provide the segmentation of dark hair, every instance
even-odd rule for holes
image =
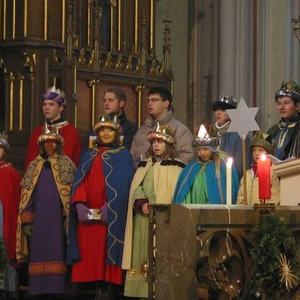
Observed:
[[[108,92],[114,93],[115,94],[118,101],[125,101],[125,102],[127,101],[127,97],[125,93],[122,89],[113,87],[114,88],[109,88],[104,91],[104,94]]]
[[[175,158],[175,152],[174,145],[169,144],[165,142],[166,146],[166,149],[164,154],[162,158],[163,160],[167,159],[171,159],[174,160]],[[155,140],[154,138],[151,142],[151,144],[147,152],[146,151],[146,156],[147,158],[151,157],[153,162],[155,162],[153,149],[152,146],[154,140]]]
[[[168,110],[173,109],[172,102],[173,100],[172,95],[168,89],[164,87],[154,87],[149,90],[148,95],[159,94],[163,101],[169,101],[169,105]]]
[[[57,146],[56,151],[55,149],[56,154],[61,155],[63,154],[63,148],[61,144],[62,143],[60,143],[56,141],[53,142],[55,142]],[[44,142],[42,142],[39,146],[39,154],[42,155],[46,153],[45,148],[44,150],[44,145],[46,141]]]

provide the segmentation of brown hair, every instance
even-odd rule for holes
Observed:
[[[162,160],[170,159],[174,160],[175,158],[175,153],[174,144],[172,145],[165,142],[164,143],[166,144],[166,148],[162,158]],[[151,144],[147,152],[146,151],[146,156],[147,158],[151,157],[153,162],[155,162],[155,157],[152,146],[155,139],[154,138],[151,142]]]
[[[127,97],[125,93],[122,89],[115,87],[111,87],[113,88],[109,88],[104,91],[104,94],[108,92],[114,93],[115,94],[118,101],[125,101],[125,102],[127,101]]]

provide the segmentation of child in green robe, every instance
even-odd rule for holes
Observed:
[[[181,173],[177,183],[173,201],[174,203],[193,204],[226,204],[226,186],[226,168],[225,159],[226,155],[223,151],[218,151],[219,140],[214,137],[209,137],[204,126],[202,125],[199,130],[198,135],[194,140],[194,145],[197,150],[198,159],[193,161],[187,165]],[[231,188],[232,192],[232,196],[231,203],[235,203],[238,189],[238,178],[236,170],[233,165],[232,167],[231,180],[232,184]]]
[[[175,160],[174,149],[174,130],[168,126],[160,126],[158,123],[156,127],[149,137],[151,144],[150,148],[147,154],[147,160],[140,162],[133,179],[130,192],[125,237],[125,241],[123,259],[123,269],[127,270],[124,294],[126,296],[133,297],[148,298],[148,273],[149,233],[148,229],[149,225],[149,209],[151,204],[171,204],[175,187],[179,174],[185,165],[179,161]]]

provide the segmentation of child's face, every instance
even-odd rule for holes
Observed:
[[[156,156],[160,157],[165,153],[166,147],[166,143],[162,140],[158,139],[154,139],[152,143],[152,147],[153,151]]]
[[[223,125],[230,120],[230,119],[227,112],[225,111],[227,110],[218,109],[214,111],[214,116],[215,114],[216,121],[219,126]]]
[[[54,141],[53,141],[49,140],[51,141],[46,141],[43,146],[44,148],[45,153],[49,156],[50,156],[56,153],[57,149],[57,143]]]
[[[0,147],[0,162],[2,160],[6,152],[4,148],[2,147]]]
[[[200,160],[205,162],[210,160],[212,157],[214,153],[209,149],[205,147],[200,147],[202,148],[198,148],[197,151],[198,157]]]
[[[116,137],[116,131],[113,129],[109,127],[104,127],[100,129],[99,134],[99,138],[102,143],[108,145],[114,142]]]
[[[260,158],[262,154],[266,154],[267,156],[268,152],[265,149],[259,146],[255,146],[252,148],[252,152],[253,160],[257,163]]]

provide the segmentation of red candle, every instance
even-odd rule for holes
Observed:
[[[270,174],[270,169],[271,163],[269,158],[267,158],[265,154],[263,154],[258,161],[258,167],[257,171],[259,186],[259,199],[270,199],[271,197],[271,193]]]

